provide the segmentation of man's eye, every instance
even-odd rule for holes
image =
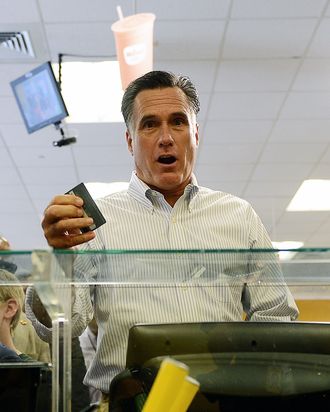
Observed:
[[[144,128],[149,129],[154,127],[155,126],[155,122],[150,120],[148,121],[146,121],[143,125]]]
[[[184,124],[184,122],[185,124],[184,119],[180,118],[175,118],[173,121],[174,125],[179,126]]]

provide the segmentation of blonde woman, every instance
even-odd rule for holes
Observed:
[[[23,306],[24,300],[24,292],[22,287],[18,282],[16,277],[11,273],[3,269],[0,269],[0,360],[5,361],[33,361],[30,357],[18,350],[15,346],[13,340],[13,333],[19,321]]]

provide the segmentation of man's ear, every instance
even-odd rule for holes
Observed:
[[[195,137],[196,147],[198,147],[199,143],[199,125],[200,124],[196,123]]]
[[[133,156],[133,140],[130,133],[128,129],[126,131],[126,138],[128,149],[132,156]]]
[[[11,320],[16,314],[19,309],[19,305],[16,299],[12,298],[9,298],[5,303],[6,303],[6,308],[4,314],[4,318]]]

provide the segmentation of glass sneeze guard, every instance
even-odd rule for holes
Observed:
[[[330,313],[326,313],[330,305],[330,248],[301,248],[303,249],[223,250],[106,250],[94,251],[48,250],[0,252],[0,268],[13,271],[23,286],[33,286],[52,320],[52,411],[71,412],[71,340],[77,321],[71,310],[83,298],[92,295],[93,301],[99,305],[95,313],[102,329],[106,323],[104,316],[106,310],[116,311],[117,316],[127,316],[126,324],[132,327],[134,317],[137,323],[205,322],[241,320],[260,320],[249,304],[244,304],[241,294],[245,294],[246,302],[254,296],[262,298],[272,289],[285,294],[287,289],[297,304],[300,311],[297,321],[330,322]],[[106,296],[111,303],[110,309],[103,303]],[[265,322],[273,321],[269,312],[265,317]],[[132,308],[139,303],[139,308],[134,312]],[[279,321],[279,311],[273,319]]]

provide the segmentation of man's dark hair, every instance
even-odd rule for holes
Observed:
[[[169,87],[178,87],[184,92],[187,97],[189,104],[196,116],[200,109],[200,104],[197,91],[194,85],[188,77],[179,75],[178,76],[170,72],[162,71],[151,71],[131,82],[125,91],[122,101],[121,110],[127,127],[129,127],[132,119],[134,102],[137,95],[143,90],[168,88]]]

